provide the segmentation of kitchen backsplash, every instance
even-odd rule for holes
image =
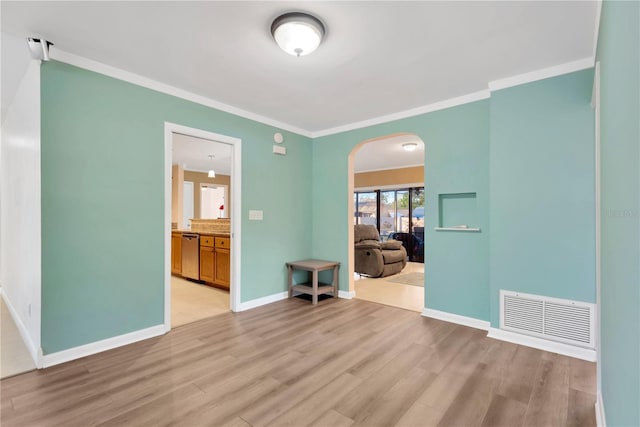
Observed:
[[[191,219],[191,231],[196,232],[209,232],[230,233],[230,219]]]

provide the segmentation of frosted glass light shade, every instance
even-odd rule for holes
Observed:
[[[215,178],[216,174],[215,176],[215,171],[213,169],[208,171],[208,177],[211,178]]]
[[[316,18],[310,15],[303,13],[294,12],[282,15],[274,20],[271,29],[272,34],[276,42],[283,51],[295,56],[302,56],[310,54],[317,49],[321,42],[325,32],[323,24]]]

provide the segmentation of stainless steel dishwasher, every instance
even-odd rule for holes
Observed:
[[[189,279],[200,280],[199,269],[199,235],[192,233],[183,233],[182,238],[182,276]]]

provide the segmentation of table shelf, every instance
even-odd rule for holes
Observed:
[[[294,285],[292,288],[294,292],[298,292],[306,294],[313,295],[313,290],[312,283],[301,283],[303,284]],[[330,284],[318,283],[318,289],[317,293],[319,294],[330,293],[334,291],[334,286]]]
[[[338,271],[340,263],[336,262],[310,259],[286,263],[288,270],[288,286],[289,298],[293,297],[295,292],[312,295],[312,304],[316,305],[318,301],[318,295],[328,293],[332,293],[334,297],[338,298]],[[300,270],[309,272],[309,281],[307,282],[293,285],[293,270]],[[320,272],[326,270],[333,270],[332,284],[322,283],[317,280]]]

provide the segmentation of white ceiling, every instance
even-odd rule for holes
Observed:
[[[420,166],[424,165],[424,143],[420,138],[414,135],[400,135],[366,143],[355,153],[354,164],[354,172],[362,172],[389,169],[394,169],[412,166]],[[414,151],[410,152],[405,151],[402,145],[408,143],[416,143],[417,147]]]
[[[598,3],[594,1],[410,2],[244,2],[18,2],[2,1],[2,29],[19,37],[38,36],[54,41],[53,57],[57,49],[107,64],[312,133],[423,106],[486,89],[488,82],[593,56]],[[318,15],[327,25],[327,39],[313,55],[297,58],[280,51],[269,33],[271,21],[280,14],[292,10],[303,10]]]
[[[230,175],[231,171],[231,147],[229,144],[173,133],[173,140],[172,163],[180,165],[186,170],[202,172],[207,172],[213,167],[216,174],[225,175]],[[213,161],[208,155],[214,155]]]

